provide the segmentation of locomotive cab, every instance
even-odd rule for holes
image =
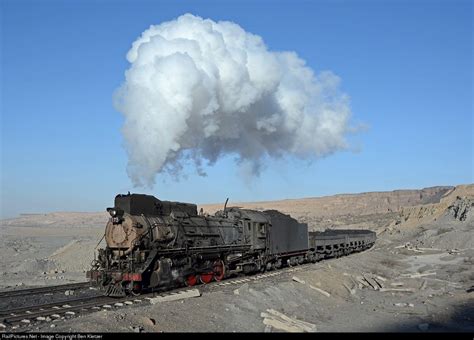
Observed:
[[[266,243],[267,233],[271,227],[270,219],[264,214],[260,212],[251,210],[236,208],[229,208],[227,212],[227,216],[234,219],[238,220],[244,236],[245,243],[251,245],[251,250],[260,250],[266,248]]]

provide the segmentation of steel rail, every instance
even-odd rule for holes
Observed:
[[[58,291],[65,290],[69,290],[83,288],[90,286],[90,282],[80,282],[82,283],[62,284],[64,285],[47,286],[35,287],[18,290],[2,291],[0,293],[0,298],[7,298],[11,297],[28,295],[48,293]]]

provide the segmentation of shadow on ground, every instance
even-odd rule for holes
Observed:
[[[385,328],[379,330],[383,332],[474,332],[474,295],[470,300],[465,303],[454,306],[454,310],[455,311],[437,314],[436,318],[432,316],[414,316],[412,322],[400,324],[395,326],[389,325]]]

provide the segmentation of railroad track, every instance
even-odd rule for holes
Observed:
[[[47,286],[37,287],[18,290],[4,291],[0,291],[0,298],[8,298],[18,296],[32,295],[39,294],[49,293],[53,292],[70,290],[79,289],[85,288],[90,286],[90,282],[80,282],[82,283],[64,284],[65,285]]]
[[[94,310],[98,310],[102,308],[112,308],[112,305],[118,305],[123,299],[116,299],[108,297],[88,297],[90,298],[77,299],[73,302],[69,301],[65,304],[53,304],[33,306],[30,308],[23,308],[16,310],[11,310],[2,312],[2,322],[3,328],[8,328],[15,329],[22,325],[28,325],[35,322],[48,321],[63,318],[72,317],[80,312],[85,312]],[[4,314],[9,313],[8,316]]]
[[[135,297],[114,298],[102,296],[98,296],[74,299],[62,302],[43,304],[17,308],[0,311],[0,329],[9,329],[13,330],[40,322],[49,322],[56,319],[67,318],[71,318],[80,313],[92,312],[103,309],[113,309],[147,302],[154,297],[158,296],[179,295],[195,288],[186,287],[171,290],[159,293],[148,293]],[[198,286],[203,291],[210,291],[221,286],[234,285],[246,282],[259,280],[270,276],[274,276],[282,274],[287,271],[283,270],[266,274],[262,274],[251,277],[239,278],[229,280],[225,282],[214,282],[209,284]]]
[[[0,311],[0,328],[15,330],[22,326],[26,326],[40,322],[49,322],[58,319],[62,319],[71,318],[80,313],[92,312],[103,309],[111,309],[134,305],[147,302],[154,297],[183,294],[193,289],[198,288],[202,291],[208,292],[225,286],[242,284],[247,282],[258,281],[268,277],[272,277],[295,271],[299,271],[312,264],[306,264],[295,267],[287,268],[253,276],[239,277],[219,282],[214,282],[194,287],[187,287],[174,289],[159,293],[155,292],[140,295],[139,297],[132,297],[116,298],[101,296],[88,297],[75,299],[62,302],[52,303],[17,308]]]
[[[42,304],[39,304],[27,306],[15,308],[11,308],[6,310],[0,310],[0,318],[4,318],[8,316],[18,315],[22,313],[26,313],[28,314],[32,313],[36,311],[41,311],[50,308],[54,309],[58,309],[62,307],[70,305],[72,303],[80,303],[94,300],[102,296],[93,296],[91,297],[86,297],[69,300]]]
[[[80,313],[94,312],[98,310],[119,308],[148,302],[152,298],[158,296],[178,295],[187,291],[198,288],[202,291],[208,292],[228,286],[241,284],[258,281],[268,278],[303,270],[314,265],[314,263],[307,263],[291,267],[284,268],[250,276],[245,276],[232,278],[222,281],[190,287],[178,288],[166,291],[146,293],[136,297],[131,296],[122,298],[117,298],[102,296],[97,296],[81,298],[59,302],[17,308],[0,311],[0,329],[10,329],[15,330],[22,326],[27,326],[39,322],[52,321],[56,319],[62,319],[71,318]],[[72,289],[73,285],[63,285],[59,286],[35,288],[35,294],[41,289],[51,289],[60,290],[68,286],[68,289]],[[78,288],[88,286],[88,283],[82,283],[75,287]],[[29,289],[18,291],[13,292],[29,291]]]
[[[0,311],[0,330],[5,329],[15,330],[22,326],[26,326],[41,322],[47,322],[59,319],[71,318],[80,313],[94,312],[100,310],[117,308],[144,303],[156,296],[156,293],[149,293],[134,297],[130,297],[118,298],[102,296],[87,297],[78,299],[70,300],[64,302],[43,304]],[[191,289],[188,288],[179,288],[160,294],[160,296],[171,295],[178,295],[181,293],[185,293]]]

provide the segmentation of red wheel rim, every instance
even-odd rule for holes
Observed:
[[[196,275],[190,275],[186,278],[186,282],[185,280],[187,286],[193,286],[197,283],[198,279]]]
[[[213,266],[214,278],[216,281],[220,281],[224,278],[225,274],[225,268],[224,264],[222,260],[218,260],[216,261],[215,261]]]
[[[200,275],[200,279],[201,283],[206,284],[211,282],[213,277],[213,273],[212,272],[210,273],[204,273]]]

